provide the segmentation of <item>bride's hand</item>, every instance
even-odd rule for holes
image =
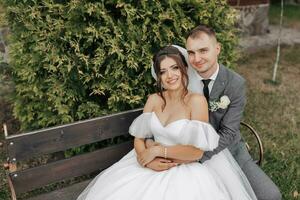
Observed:
[[[186,164],[194,162],[198,162],[196,161],[191,161],[183,160],[175,159],[171,159],[172,162],[179,164]]]
[[[154,159],[159,155],[160,147],[158,146],[152,146],[152,147],[145,149],[138,157],[138,162],[143,166],[147,165],[150,162]]]

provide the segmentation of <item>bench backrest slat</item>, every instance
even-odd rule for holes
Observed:
[[[51,128],[44,129],[27,133],[9,136],[6,138],[8,143],[8,152],[10,160],[19,161],[34,157],[34,156],[52,153],[87,144],[104,140],[110,138],[128,133],[128,129],[133,120],[143,111],[140,109],[139,109],[129,111],[111,115],[77,122]]]
[[[44,165],[28,169],[22,171],[18,171],[10,174],[13,184],[15,188],[16,194],[18,194],[38,188],[49,184],[57,181],[64,180],[69,178],[76,177],[94,172],[98,170],[102,170],[108,167],[117,161],[128,152],[133,148],[133,142],[129,141],[121,144],[108,147],[88,153],[76,156]]]

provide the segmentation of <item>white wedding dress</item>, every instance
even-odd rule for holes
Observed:
[[[99,174],[80,195],[76,200],[251,200],[256,199],[255,195],[248,181],[236,162],[227,149],[214,156],[203,164],[196,162],[186,164],[182,164],[165,171],[157,172],[139,165],[136,158],[135,150],[133,149],[119,161]],[[132,135],[139,138],[154,137],[155,141],[167,146],[176,144],[193,145],[203,150],[212,150],[217,147],[218,143],[219,137],[211,125],[207,123],[194,120],[184,119],[177,120],[165,126],[163,126],[154,112],[150,113],[144,113],[135,119],[128,132]]]

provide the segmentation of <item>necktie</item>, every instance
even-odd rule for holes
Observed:
[[[203,79],[202,81],[204,85],[203,89],[203,93],[207,101],[208,103],[209,101],[209,90],[208,86],[210,81],[212,80],[210,79]]]

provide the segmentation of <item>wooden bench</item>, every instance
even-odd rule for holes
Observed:
[[[137,109],[129,111],[77,122],[73,123],[16,135],[8,136],[6,131],[6,142],[8,154],[8,163],[7,178],[11,192],[12,199],[15,200],[20,197],[24,193],[55,183],[90,174],[93,172],[98,172],[110,166],[131,150],[133,147],[132,139],[120,143],[115,145],[97,149],[94,151],[59,160],[30,167],[26,169],[22,169],[22,162],[29,159],[33,159],[41,156],[63,151],[84,145],[102,141],[120,136],[127,136],[133,138],[127,135],[129,127],[132,122],[143,110]],[[32,197],[29,197],[30,200],[51,200],[55,199],[64,200],[75,200],[76,198],[88,184],[90,180],[84,180],[66,187]],[[259,138],[258,134],[254,130],[250,131]]]

